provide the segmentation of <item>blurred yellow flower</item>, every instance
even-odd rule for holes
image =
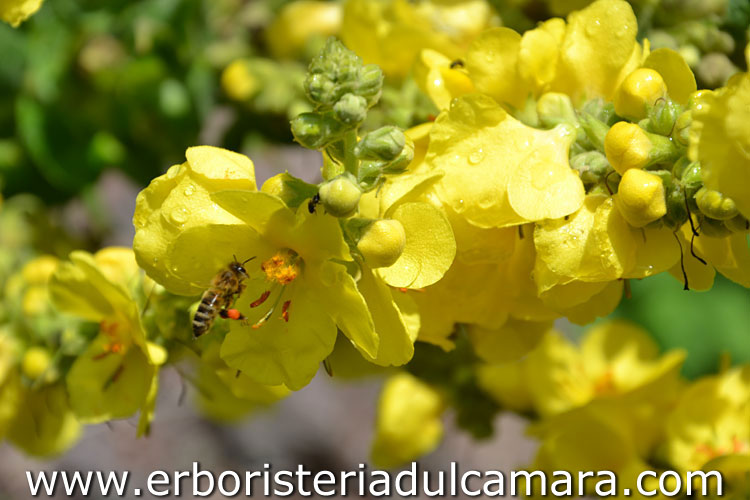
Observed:
[[[0,0],[0,19],[14,27],[18,26],[41,8],[43,0]]]

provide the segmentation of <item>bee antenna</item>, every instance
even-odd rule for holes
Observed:
[[[252,260],[256,258],[256,256],[253,256],[249,258],[242,262],[242,266],[243,265]]]
[[[238,260],[235,254],[233,254],[233,258],[234,262],[238,262]]]

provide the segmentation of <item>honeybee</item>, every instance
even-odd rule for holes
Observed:
[[[214,276],[209,287],[203,294],[198,308],[192,322],[193,333],[196,338],[206,333],[211,327],[217,315],[226,318],[241,320],[245,318],[235,309],[228,309],[234,300],[245,288],[244,280],[249,276],[243,265],[256,257],[252,257],[241,263],[235,258],[229,265]]]

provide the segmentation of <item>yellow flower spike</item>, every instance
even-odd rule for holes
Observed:
[[[602,97],[610,101],[622,79],[640,65],[641,49],[636,40],[637,28],[637,21],[630,5],[622,0],[597,0],[585,8],[569,15],[567,28],[560,50],[560,59],[557,79],[552,90],[565,92],[573,98],[574,102],[581,98]]]
[[[620,121],[612,126],[606,136],[604,146],[607,159],[612,166],[618,173],[622,175],[629,169],[640,169],[648,165],[650,158],[650,154],[653,146],[645,131],[635,124],[623,121]]]
[[[419,86],[431,99],[438,109],[448,109],[452,99],[473,92],[474,88],[471,80],[465,72],[460,69],[453,67],[455,61],[433,50],[425,49],[419,55],[413,68],[414,78]]]
[[[549,321],[540,322],[526,321],[510,318],[500,329],[489,329],[474,325],[469,326],[469,338],[478,357],[487,363],[503,363],[517,360],[521,358],[538,345],[545,334],[552,329],[553,322]]]
[[[312,39],[316,38],[323,40],[338,33],[341,26],[342,16],[342,10],[341,5],[335,2],[308,0],[297,0],[284,5],[266,31],[266,38],[270,52],[276,58],[280,59],[291,58],[303,54],[306,47]]]
[[[13,27],[17,27],[24,21],[39,10],[44,0],[0,0],[0,19],[8,23]]]
[[[445,407],[442,396],[433,388],[407,373],[400,373],[388,379],[383,389],[379,401],[374,440],[371,453],[373,462],[377,467],[388,468],[400,466],[428,453],[438,446],[443,434],[443,427],[440,417]]]
[[[696,101],[692,112],[693,120],[690,130],[690,139],[689,154],[691,159],[700,161],[702,173],[706,187],[718,191],[734,200],[740,213],[746,218],[750,217],[750,125],[750,76],[745,73],[737,77],[726,87],[713,92],[703,92]]]
[[[357,244],[357,248],[362,254],[367,264],[372,268],[385,267],[391,266],[396,262],[403,252],[406,241],[406,234],[403,226],[398,220],[376,220],[365,229],[361,238]]]
[[[242,224],[238,218],[224,210],[216,207],[210,197],[211,193],[225,189],[256,189],[253,163],[246,156],[215,147],[200,146],[187,149],[187,162],[170,168],[167,173],[153,180],[147,188],[140,192],[136,200],[136,208],[133,220],[136,230],[133,246],[139,266],[158,282],[174,293],[186,295],[196,295],[203,292],[205,285],[198,285],[189,279],[183,279],[172,270],[173,262],[167,262],[165,256],[178,235],[189,229],[210,224],[219,224],[238,227]],[[221,262],[202,260],[202,266],[210,275],[231,260],[231,249],[228,254],[224,255]],[[202,248],[212,243],[209,238]],[[208,256],[213,257],[214,253],[210,252]]]
[[[428,203],[422,202],[408,202],[396,206],[392,212],[388,213],[388,217],[400,223],[405,233],[405,242],[403,251],[394,264],[388,267],[378,268],[378,273],[391,287],[422,288],[433,284],[442,278],[453,262],[456,252],[455,240],[449,222],[443,213]]]
[[[627,76],[620,86],[615,96],[614,104],[616,113],[621,116],[637,121],[646,117],[649,108],[659,100],[667,97],[667,87],[661,75],[656,70],[645,68],[638,68]]]
[[[446,173],[435,186],[435,193],[438,199],[469,222],[480,227],[502,227],[541,219],[562,217],[579,209],[585,195],[582,182],[570,168],[567,158],[572,135],[566,127],[561,126],[551,130],[537,130],[523,124],[511,117],[489,97],[475,94],[454,100],[449,112],[440,115],[432,129],[426,161],[428,165]]]
[[[645,226],[661,218],[667,211],[665,197],[665,192],[662,179],[656,175],[639,169],[629,169],[623,175],[617,193],[614,197],[615,205],[627,222],[637,228]]]
[[[230,99],[241,102],[249,101],[260,89],[260,83],[252,73],[249,68],[249,61],[242,59],[238,59],[229,64],[223,71],[221,75],[221,85],[223,90]]]
[[[695,78],[690,67],[679,53],[669,48],[661,48],[653,51],[644,60],[643,67],[655,70],[662,77],[667,89],[670,98],[682,105],[686,105],[690,97],[697,89]]]

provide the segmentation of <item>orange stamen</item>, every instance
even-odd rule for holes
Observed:
[[[288,300],[283,303],[282,310],[282,317],[287,323],[289,320],[289,312],[288,310],[291,302],[292,301]]]
[[[271,292],[272,291],[268,290],[263,292],[261,296],[255,301],[250,304],[250,307],[253,308],[257,307],[265,302],[270,295]]]

